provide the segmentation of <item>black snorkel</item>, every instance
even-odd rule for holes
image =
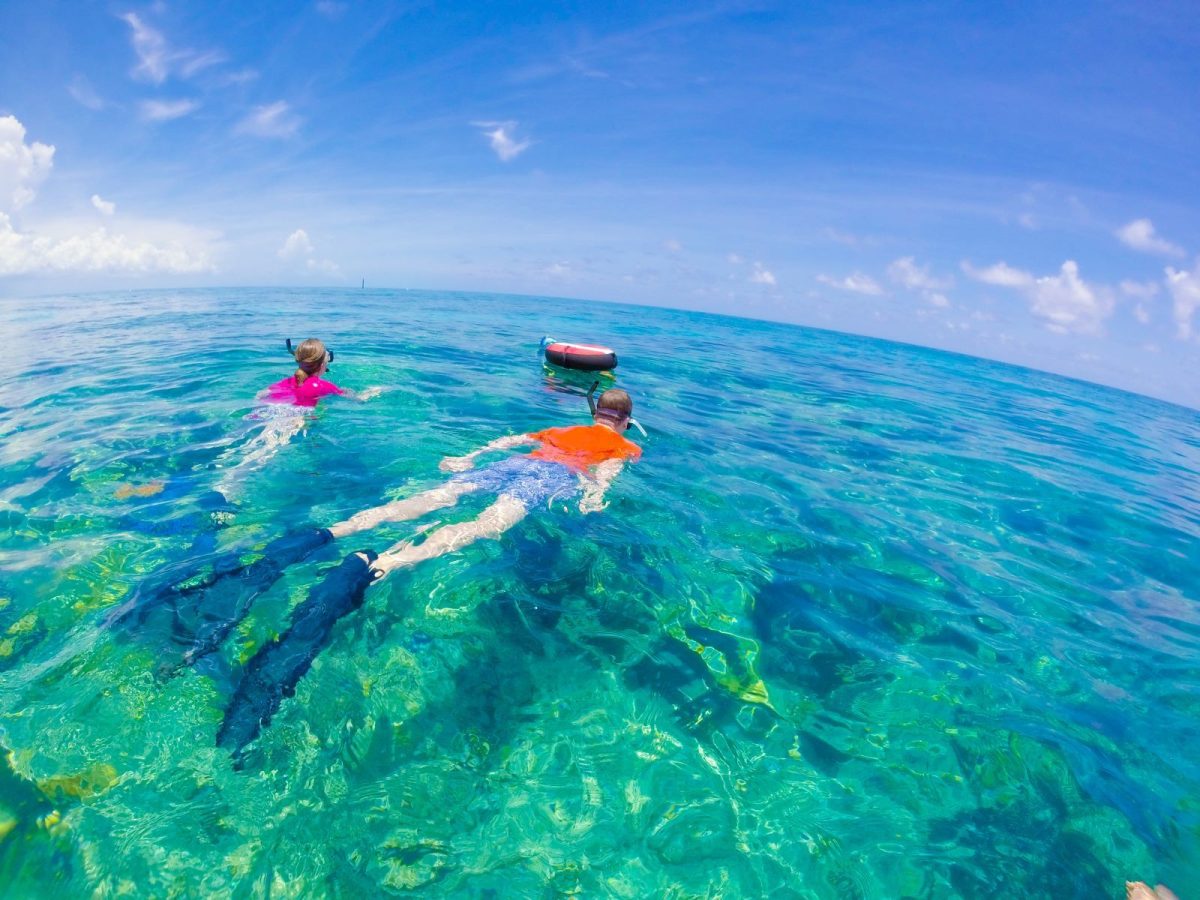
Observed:
[[[600,383],[597,379],[592,385],[586,395],[590,411],[593,418],[596,416],[597,408],[594,398],[594,394]]]
[[[285,345],[289,355],[295,357],[295,351],[293,347],[291,337],[285,339]],[[327,363],[330,364],[334,361],[335,355],[333,351],[327,349]]]

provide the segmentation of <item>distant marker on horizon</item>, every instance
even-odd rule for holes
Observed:
[[[361,286],[360,289],[365,289],[365,276],[362,280]]]

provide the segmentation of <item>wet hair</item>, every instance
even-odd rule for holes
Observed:
[[[298,367],[294,376],[298,385],[303,384],[306,379],[316,374],[327,359],[327,351],[324,344],[319,340],[310,338],[305,340],[296,347],[294,354]]]
[[[596,403],[596,411],[598,416],[603,412],[608,412],[607,418],[627,418],[632,415],[633,403],[628,393],[620,389],[608,389],[601,394]]]

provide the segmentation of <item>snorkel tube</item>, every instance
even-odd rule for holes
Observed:
[[[592,417],[601,416],[612,421],[617,422],[623,417],[613,411],[607,410],[599,410],[594,399],[594,394],[600,383],[599,381],[595,381],[586,395]],[[625,417],[627,422],[626,429],[631,425],[637,428],[643,437],[648,437],[646,430],[642,427],[638,421],[631,417]]]
[[[295,357],[295,351],[292,345],[292,340],[290,337],[285,339],[285,344],[287,351],[291,356]],[[327,349],[328,358],[327,361],[330,365],[334,361],[335,355],[333,351]]]

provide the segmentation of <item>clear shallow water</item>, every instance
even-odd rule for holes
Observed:
[[[9,352],[0,363],[0,736],[0,880],[10,893],[311,895],[388,891],[479,896],[1117,897],[1126,878],[1166,881],[1184,896],[1200,881],[1200,607],[1200,416],[1180,407],[998,364],[816,331],[668,311],[523,298],[400,292],[195,291],[12,302],[2,307]],[[237,771],[214,740],[240,665],[285,628],[288,612],[345,550],[385,546],[415,531],[399,524],[322,552],[286,573],[213,656],[169,679],[160,672],[182,649],[172,624],[151,619],[139,630],[103,628],[104,619],[147,575],[238,547],[251,553],[292,525],[327,522],[441,481],[436,462],[501,434],[585,419],[587,378],[548,373],[535,358],[541,335],[612,342],[622,355],[616,383],[632,391],[649,432],[643,461],[620,476],[601,515],[542,509],[504,537],[388,578],[345,620]],[[283,452],[236,477],[237,512],[217,519],[195,503],[255,447],[254,393],[290,370],[281,339],[320,335],[336,350],[335,382],[388,389],[369,403],[328,402]],[[709,354],[705,363],[659,356],[684,344]],[[455,521],[479,509],[470,503],[430,520]]]

